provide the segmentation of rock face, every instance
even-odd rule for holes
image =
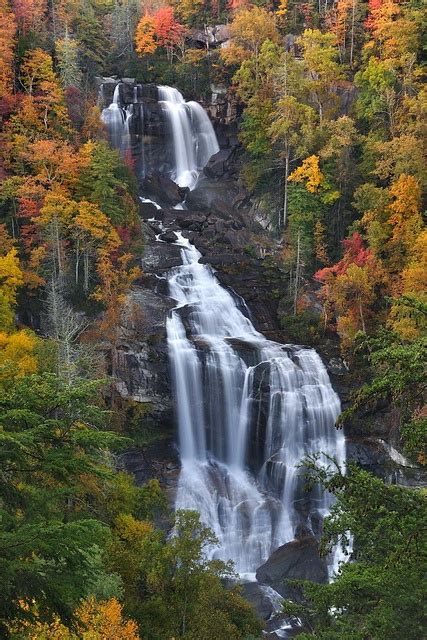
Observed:
[[[259,582],[270,586],[285,598],[298,599],[299,593],[297,588],[286,583],[287,580],[308,580],[320,584],[328,582],[328,575],[326,563],[319,555],[317,540],[312,536],[307,535],[288,543],[278,548],[263,565],[258,568],[256,575]]]

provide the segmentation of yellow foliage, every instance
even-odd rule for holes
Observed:
[[[279,3],[278,8],[276,12],[276,15],[283,18],[285,17],[288,11],[288,0],[279,0]]]
[[[13,306],[16,302],[16,296],[17,290],[23,283],[23,273],[19,265],[19,261],[16,248],[12,248],[5,256],[0,256],[0,292],[9,305]]]
[[[8,335],[6,332],[0,331],[0,381],[10,380],[37,372],[37,361],[34,355],[34,350],[37,343],[36,337],[28,331],[22,330]]]
[[[40,217],[34,218],[34,222],[42,226],[46,226],[52,223],[61,223],[67,226],[71,224],[75,210],[76,203],[65,196],[58,190],[50,191],[45,199],[44,205],[40,211]]]
[[[288,180],[290,182],[305,182],[306,189],[311,193],[317,193],[324,179],[324,176],[321,171],[319,165],[319,158],[315,154],[305,159],[300,167],[296,169],[289,175]]]
[[[230,26],[231,40],[226,47],[221,48],[220,53],[222,58],[226,64],[233,64],[240,63],[245,59],[253,55],[257,59],[263,42],[268,39],[274,42],[278,42],[279,36],[274,15],[262,8],[255,6],[248,8],[243,8],[238,10]]]
[[[57,617],[51,624],[38,621],[34,623],[25,623],[22,629],[11,629],[12,632],[19,632],[19,637],[29,640],[140,640],[137,624],[132,620],[125,620],[122,616],[122,606],[114,597],[104,602],[97,602],[93,597],[84,601],[75,612],[76,634],[68,628]]]
[[[422,228],[422,218],[420,213],[421,195],[421,189],[419,183],[413,176],[402,174],[391,186],[389,191],[393,200],[389,207],[390,214],[389,221],[393,228],[392,241],[393,245],[401,245],[409,254],[412,250],[415,242]]]
[[[401,294],[413,298],[427,304],[427,228],[418,237],[413,246],[411,257],[408,264],[401,274]],[[389,327],[397,333],[405,340],[413,340],[418,338],[425,333],[427,328],[425,318],[416,313],[410,308],[402,304],[394,303],[391,308],[388,321]]]
[[[135,622],[131,620],[123,620],[122,615],[122,606],[114,597],[105,602],[99,603],[94,599],[90,598],[82,603],[75,614],[79,622],[78,628],[80,637],[84,640],[106,640],[107,638],[113,640],[139,640],[138,628]]]

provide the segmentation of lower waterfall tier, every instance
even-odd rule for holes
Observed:
[[[340,411],[340,403],[320,358],[314,350],[269,341],[253,327],[245,304],[221,286],[210,267],[199,262],[201,253],[177,232],[183,264],[170,270],[168,281],[170,295],[178,302],[167,322],[168,343],[174,382],[182,468],[175,507],[199,511],[203,521],[213,529],[219,541],[219,547],[212,550],[212,556],[233,561],[239,574],[252,574],[281,545],[304,533],[319,536],[323,520],[331,505],[331,496],[317,487],[307,494],[299,465],[306,456],[320,453],[326,465],[333,457],[341,466],[345,461],[344,436],[333,426]]]

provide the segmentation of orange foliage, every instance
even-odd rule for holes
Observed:
[[[116,640],[139,640],[138,628],[135,622],[131,620],[123,620],[122,615],[122,605],[114,598],[102,603],[98,603],[92,597],[82,603],[75,614],[80,623],[78,626],[79,634],[83,640],[102,640],[109,638]]]
[[[155,23],[154,18],[148,15],[143,15],[137,26],[135,36],[135,45],[136,53],[141,56],[152,54],[156,51],[157,45],[155,38]]]
[[[7,0],[0,0],[0,100],[3,101],[12,89],[13,67],[14,48],[15,44],[16,24],[14,16],[9,7]]]

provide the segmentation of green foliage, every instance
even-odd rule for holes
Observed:
[[[322,328],[320,315],[309,311],[303,311],[296,316],[290,315],[282,315],[280,318],[280,322],[281,326],[292,341],[301,344],[315,344],[319,342]]]
[[[0,461],[2,469],[0,480],[0,569],[2,588],[0,599],[0,617],[2,622],[25,615],[19,603],[37,601],[41,617],[56,613],[63,617],[69,616],[81,598],[99,591],[108,584],[108,596],[118,594],[120,582],[104,569],[100,548],[107,543],[108,526],[97,519],[91,494],[96,485],[113,475],[107,449],[122,447],[125,441],[112,433],[102,430],[107,415],[92,401],[101,383],[74,380],[72,387],[52,373],[25,376],[2,388],[0,399]]]
[[[128,220],[128,213],[126,209],[125,202],[121,196],[125,196],[127,184],[127,176],[124,172],[123,165],[118,152],[109,148],[106,142],[100,141],[95,143],[89,143],[89,165],[81,175],[78,189],[78,193],[81,198],[97,204],[115,225],[124,225]]]
[[[312,481],[319,481],[337,497],[331,514],[325,521],[323,548],[328,549],[331,545],[348,540],[348,530],[354,535],[353,562],[342,565],[335,580],[327,585],[304,584],[305,602],[299,606],[286,603],[284,608],[292,615],[299,615],[308,630],[299,637],[327,640],[363,640],[367,638],[374,640],[398,640],[403,637],[422,638],[427,613],[423,596],[427,563],[427,508],[425,495],[421,491],[388,485],[366,472],[351,466],[346,476],[320,469],[314,460],[307,463]]]
[[[260,627],[249,605],[244,602],[236,589],[226,589],[221,581],[234,575],[230,563],[206,559],[207,548],[217,543],[213,533],[200,522],[199,515],[194,512],[176,512],[173,536],[166,538],[164,534],[144,523],[131,518],[119,519],[116,524],[116,536],[112,543],[109,553],[111,568],[122,576],[125,588],[127,611],[139,623],[142,636],[148,640],[163,640],[166,636],[191,640],[208,640],[214,636],[217,640],[236,640],[260,633]]]

